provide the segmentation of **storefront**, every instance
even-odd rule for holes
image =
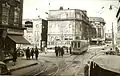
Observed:
[[[16,49],[16,44],[29,44],[27,45],[31,44],[23,37],[24,31],[23,27],[22,29],[11,28],[7,28],[3,30],[5,32],[2,32],[2,38],[3,38],[2,42],[3,48],[2,46],[3,49],[2,50],[4,51],[4,55],[5,57],[1,56],[0,60],[3,60],[4,57],[4,60],[6,56],[7,57],[9,57],[9,56],[12,52],[12,51]],[[3,55],[3,54],[2,53],[2,55]]]

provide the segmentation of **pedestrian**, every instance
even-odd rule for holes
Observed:
[[[58,57],[58,47],[56,45],[55,48],[56,57]]]
[[[70,53],[71,55],[71,47],[69,47]]]
[[[66,51],[68,54],[68,47],[66,47]]]
[[[58,56],[61,56],[61,49],[58,45],[57,51],[58,49]]]
[[[29,47],[27,47],[26,52],[26,59],[30,59],[30,51]]]
[[[61,54],[62,58],[64,54],[64,50],[63,47],[60,48],[61,52],[60,50]]]
[[[37,61],[38,57],[39,52],[37,46],[35,49],[35,54],[36,59]]]
[[[15,48],[13,51],[12,57],[13,55],[13,65],[17,64],[16,63],[17,57],[17,52]]]
[[[45,53],[46,55],[47,53],[47,49],[46,45],[44,49]]]
[[[32,47],[31,51],[31,55],[33,60],[34,53],[34,49]]]
[[[118,55],[119,51],[118,47],[115,47],[115,50]]]

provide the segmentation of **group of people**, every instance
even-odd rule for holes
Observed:
[[[55,46],[55,49],[56,57],[61,56],[63,57],[64,53],[64,48],[63,47]]]
[[[37,61],[39,52],[37,46],[34,50],[34,48],[31,49],[31,51],[29,47],[27,47],[26,52],[26,59],[30,59],[31,55],[33,60],[34,56],[35,53],[35,57]]]

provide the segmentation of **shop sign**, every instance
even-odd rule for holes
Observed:
[[[8,28],[7,31],[8,34],[19,34],[23,35],[24,34],[24,30],[16,29],[14,29]]]

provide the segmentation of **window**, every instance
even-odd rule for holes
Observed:
[[[74,48],[77,48],[77,44],[78,43],[74,42]]]
[[[2,24],[8,24],[8,22],[9,10],[10,6],[6,4],[2,4],[3,9],[2,12]]]
[[[20,10],[17,6],[15,9],[14,16],[14,26],[18,26],[17,27],[19,26],[19,19],[20,21],[19,17],[20,13]]]
[[[78,42],[78,48],[80,48],[80,42]]]

